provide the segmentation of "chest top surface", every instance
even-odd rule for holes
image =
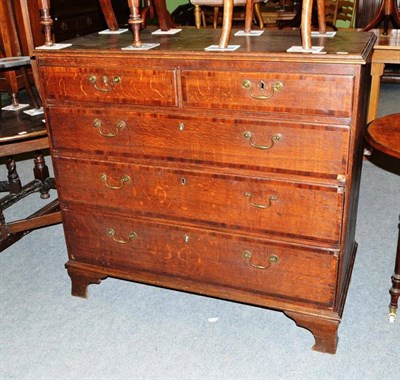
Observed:
[[[131,46],[132,41],[130,32],[119,34],[108,35],[100,34],[93,34],[70,40],[73,46],[59,50],[36,50],[35,55],[41,57],[58,57],[88,55],[92,55],[99,59],[108,55],[139,58],[154,57],[165,59],[181,59],[183,64],[185,59],[201,59],[230,61],[231,60],[249,60],[300,62],[345,63],[364,64],[368,62],[376,37],[373,33],[350,31],[338,31],[334,37],[312,37],[313,46],[323,46],[322,52],[315,54],[286,52],[293,46],[301,46],[301,39],[300,32],[295,30],[281,30],[265,31],[261,36],[255,37],[234,36],[236,30],[232,31],[231,45],[240,45],[235,51],[225,52],[213,51],[209,52],[205,51],[208,46],[218,44],[220,31],[204,28],[199,30],[190,28],[184,29],[175,35],[152,35],[153,29],[147,28],[142,32],[142,40],[144,44],[156,43],[160,45],[150,50],[131,49],[127,50],[123,49]]]

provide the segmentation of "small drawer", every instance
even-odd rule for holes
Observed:
[[[352,114],[354,77],[349,75],[322,75],[316,74],[260,72],[209,71],[183,70],[182,75],[183,104],[187,107],[224,109],[262,113],[269,112],[289,114],[320,115],[349,118]]]
[[[127,63],[127,67],[102,67],[100,57],[97,66],[85,61],[80,62],[81,66],[61,67],[44,66],[40,69],[45,80],[43,82],[45,95],[48,102],[60,101],[64,103],[71,101],[121,104],[140,105],[177,106],[175,82],[175,75],[173,70],[142,69],[132,69]]]
[[[93,264],[128,273],[132,276],[137,272],[148,272],[190,280],[192,284],[198,282],[212,285],[223,286],[251,293],[258,293],[267,296],[282,296],[286,299],[298,302],[310,302],[322,305],[333,305],[338,261],[336,252],[313,249],[300,249],[289,244],[282,245],[264,240],[248,239],[238,236],[193,228],[179,227],[161,223],[109,215],[94,215],[91,212],[64,212],[64,225],[67,232],[66,237],[69,254],[71,260]]]
[[[260,235],[271,234],[285,238],[303,238],[331,243],[339,243],[344,197],[340,188],[325,186],[310,185],[256,178],[213,174],[155,167],[101,162],[90,162],[86,160],[59,159],[54,160],[57,172],[61,199],[65,201],[86,203],[129,215],[139,215],[173,220],[192,225],[212,225],[216,227]]]
[[[51,137],[54,150],[62,154],[66,152],[107,156],[114,155],[127,155],[143,159],[150,159],[154,157],[171,161],[197,163],[242,169],[249,169],[266,172],[271,171],[284,171],[292,173],[336,176],[346,172],[347,168],[349,136],[348,128],[335,126],[264,120],[250,120],[235,118],[212,118],[201,115],[170,114],[143,112],[129,112],[119,109],[105,112],[99,109],[83,108],[53,107],[49,113],[49,120],[52,127]]]

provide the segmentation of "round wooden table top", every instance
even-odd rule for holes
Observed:
[[[382,117],[376,119],[369,124],[365,137],[367,142],[374,148],[381,152],[393,157],[400,159],[400,113],[396,113]]]

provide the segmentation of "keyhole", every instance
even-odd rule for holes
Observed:
[[[264,91],[266,89],[266,85],[264,81],[262,79],[260,82],[260,86],[259,86],[261,91]]]
[[[181,177],[180,182],[181,180],[181,185],[185,186],[187,183],[187,179],[185,177]]]
[[[184,130],[185,126],[186,125],[182,122],[180,122],[179,125],[179,130],[182,131]]]

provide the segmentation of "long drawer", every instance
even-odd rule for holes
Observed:
[[[107,67],[103,68],[97,62],[94,66],[86,61],[87,66],[82,63],[81,67],[46,67],[41,68],[44,79],[44,91],[46,95],[47,101],[60,101],[64,103],[71,101],[138,105],[177,106],[177,100],[174,70],[140,69],[133,70],[129,67]]]
[[[351,117],[352,111],[354,77],[350,75],[329,75],[294,73],[221,71],[211,71],[185,70],[181,72],[182,82],[183,102],[184,106],[205,108],[239,110],[250,112],[274,112],[295,114],[322,115],[340,117]]]
[[[66,236],[70,259],[124,271],[134,276],[135,271],[144,271],[172,276],[176,278],[189,279],[194,282],[221,285],[244,291],[269,295],[276,295],[289,299],[332,306],[334,297],[338,260],[335,252],[310,249],[301,249],[287,244],[281,245],[263,240],[239,238],[231,235],[193,228],[188,228],[110,215],[95,215],[91,212],[64,212],[64,225],[67,232]]]
[[[188,224],[212,225],[233,230],[258,234],[272,233],[287,237],[298,237],[333,243],[339,242],[344,198],[341,188],[330,186],[321,186],[239,176],[220,175],[209,173],[169,169],[158,167],[120,164],[101,161],[93,162],[81,160],[57,158],[55,162],[61,199],[71,202],[79,202],[106,208],[128,215],[141,215],[169,219]]]
[[[347,154],[349,134],[348,129],[344,127],[301,123],[209,117],[202,115],[186,115],[182,113],[171,114],[148,112],[131,112],[124,109],[109,110],[106,114],[104,110],[89,108],[77,108],[72,111],[67,107],[54,107],[50,113],[50,122],[55,126],[51,137],[54,150],[64,152],[109,156],[127,156],[146,159],[153,158],[175,161],[253,169],[265,171],[288,171],[336,176],[347,171]]]

